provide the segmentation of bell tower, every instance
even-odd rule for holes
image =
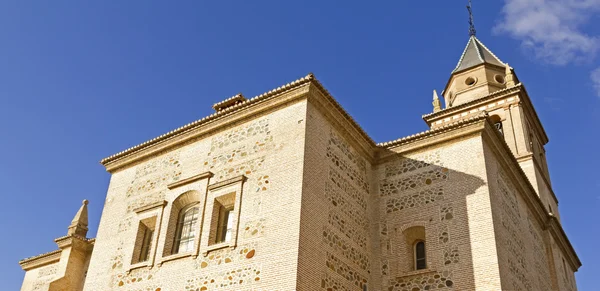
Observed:
[[[442,106],[434,93],[433,112],[422,117],[430,128],[434,129],[484,113],[488,115],[490,120],[495,126],[517,160],[549,212],[558,217],[558,201],[551,187],[544,147],[549,141],[547,136],[524,85],[519,81],[513,68],[502,61],[476,37],[471,12],[470,21],[469,39],[457,65],[451,73],[442,95],[446,106]]]

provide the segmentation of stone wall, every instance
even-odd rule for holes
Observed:
[[[50,283],[57,278],[57,273],[59,269],[58,263],[54,263],[27,271],[25,275],[24,282],[21,288],[21,291],[44,291],[48,290]]]
[[[494,224],[497,240],[499,266],[501,273],[503,290],[555,290],[553,281],[558,282],[560,290],[575,290],[573,271],[565,274],[562,264],[561,251],[551,243],[552,239],[549,234],[535,217],[524,200],[523,195],[529,195],[518,188],[506,169],[486,145],[486,157],[488,173],[494,216]],[[556,258],[549,258],[548,253],[553,253]],[[554,265],[557,270],[552,270]]]
[[[370,184],[370,165],[346,137],[347,133],[335,127],[310,103],[307,118],[306,154],[303,179],[302,216],[300,232],[300,254],[298,270],[298,286],[296,290],[363,290],[363,285],[368,285],[373,262],[370,253],[368,203]]]
[[[485,222],[491,222],[491,212],[484,165],[481,137],[473,136],[451,144],[442,144],[416,152],[406,153],[386,152],[383,163],[378,165],[376,169],[380,241],[379,247],[380,259],[377,263],[378,268],[372,270],[381,277],[381,290],[398,291],[445,290],[499,290],[499,272],[493,268],[493,258],[495,254],[493,227]],[[427,269],[416,271],[414,261],[414,242],[425,240]],[[415,228],[424,230],[424,238],[414,232]],[[473,236],[477,236],[478,246],[472,246]]]
[[[296,274],[300,200],[302,168],[304,141],[306,101],[303,101],[235,125],[117,172],[112,175],[93,255],[88,272],[88,279],[84,290],[140,290],[148,291],[171,290],[290,290],[295,289],[295,278],[286,274]],[[213,201],[202,201],[208,185],[242,175],[247,177],[242,189],[237,246],[216,249],[207,252],[200,247],[198,257],[192,255],[165,261],[163,252],[167,239],[167,229],[173,224],[169,215],[173,202],[180,194],[192,191],[201,193],[200,205]],[[165,200],[166,206],[149,211],[162,218],[159,227],[157,245],[153,265],[138,267],[132,264],[133,244],[141,215],[135,209]],[[208,171],[215,174],[209,181],[202,180],[168,190],[167,185]],[[208,228],[210,214],[206,214],[200,224]]]

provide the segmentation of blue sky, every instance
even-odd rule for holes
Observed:
[[[84,198],[90,200],[90,236],[95,236],[109,179],[98,160],[212,113],[211,104],[241,92],[250,98],[312,72],[377,142],[388,141],[427,129],[420,116],[431,111],[431,90],[442,90],[468,39],[466,1],[391,1],[385,2],[331,1],[4,1],[0,2],[0,172],[4,206],[0,214],[2,260],[0,264],[0,280],[4,290],[18,290],[24,274],[17,263],[20,259],[56,249],[53,239],[62,236]],[[475,1],[474,6],[478,37],[502,60],[511,64],[530,94],[551,141],[546,147],[554,189],[559,199],[564,228],[584,265],[577,274],[579,290],[594,290],[600,269],[600,254],[596,251],[600,232],[600,180],[597,176],[600,158],[597,145],[600,138],[600,63],[597,53],[600,48],[600,0],[505,0],[501,1]]]

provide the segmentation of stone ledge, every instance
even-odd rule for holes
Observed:
[[[214,174],[211,172],[206,172],[199,174],[173,183],[167,185],[167,188],[171,190],[172,189],[194,182],[198,180],[209,178],[213,177]]]
[[[208,186],[208,190],[212,191],[226,186],[240,182],[244,182],[247,178],[243,175],[242,175],[235,177],[219,182],[216,183]]]
[[[163,200],[158,202],[143,206],[133,209],[134,212],[139,214],[139,213],[154,209],[155,208],[164,207],[167,203],[168,202]]]

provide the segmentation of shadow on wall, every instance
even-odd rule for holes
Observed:
[[[374,272],[380,272],[382,290],[398,291],[445,290],[475,290],[475,267],[479,268],[484,265],[475,266],[474,256],[477,252],[470,247],[475,238],[471,235],[489,235],[493,228],[474,228],[471,224],[477,219],[477,224],[492,223],[489,192],[484,180],[477,176],[450,169],[444,162],[439,151],[431,151],[408,158],[389,150],[386,159],[376,168],[378,188],[381,260],[380,271],[374,263]],[[485,166],[481,160],[481,170],[473,166],[473,172],[480,171],[485,175]],[[464,167],[469,167],[473,161],[464,161]]]

